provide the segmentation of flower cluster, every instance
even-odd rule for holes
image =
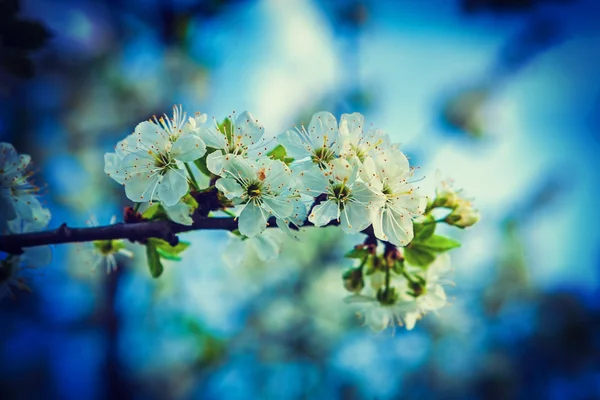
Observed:
[[[200,190],[194,186],[195,168],[210,175],[215,187],[223,197],[222,208],[232,207],[239,218],[239,233],[248,237],[261,234],[273,218],[279,227],[300,226],[308,221],[317,227],[337,222],[346,233],[357,233],[372,225],[377,238],[399,245],[407,245],[413,237],[412,220],[424,212],[426,202],[411,182],[413,172],[405,156],[386,134],[378,130],[363,131],[364,117],[358,113],[342,115],[339,124],[332,114],[324,112],[315,113],[307,129],[303,126],[283,133],[278,138],[280,145],[271,151],[263,138],[265,130],[249,112],[231,116],[222,123],[207,124],[206,115],[200,114],[188,119],[180,107],[175,107],[173,116],[140,123],[132,134],[117,144],[115,152],[105,154],[105,172],[115,180],[124,185],[127,198],[139,203],[158,201],[172,221],[190,225],[193,207],[184,207],[178,218],[173,217],[173,209],[184,204],[187,193]]]
[[[480,217],[467,200],[447,182],[441,183],[432,202],[421,195],[414,179],[414,170],[397,143],[393,143],[387,134],[377,129],[365,129],[364,117],[360,113],[343,114],[339,120],[329,112],[319,112],[313,115],[308,126],[295,127],[277,136],[275,141],[265,141],[264,128],[251,113],[232,114],[222,122],[208,123],[206,115],[198,113],[189,118],[179,105],[172,115],[140,123],[132,134],[117,144],[114,153],[105,154],[105,173],[124,186],[127,197],[136,203],[142,219],[169,219],[180,224],[191,225],[195,219],[210,217],[213,212],[223,212],[237,219],[235,234],[263,261],[278,255],[282,240],[272,240],[265,230],[269,225],[275,225],[292,236],[298,228],[308,225],[316,226],[339,225],[344,232],[351,234],[361,232],[368,233],[367,242],[349,253],[351,258],[357,258],[359,264],[344,275],[345,287],[353,293],[348,302],[367,304],[366,321],[375,329],[383,329],[392,322],[404,323],[410,329],[424,313],[441,308],[447,301],[442,285],[449,267],[447,251],[459,245],[455,240],[434,234],[436,224],[443,223],[463,228],[473,225]],[[158,277],[163,269],[160,260],[168,249],[165,243],[156,240],[146,245],[151,274]],[[449,210],[443,220],[435,220],[432,211],[438,207]],[[204,174],[209,186],[200,188],[196,180]],[[385,252],[377,251],[377,242],[385,245]],[[240,248],[238,258],[247,253]],[[200,204],[207,198],[213,199],[207,204]]]
[[[345,288],[353,294],[345,299],[347,303],[355,304],[362,308],[365,323],[376,331],[381,331],[391,325],[405,325],[408,330],[413,329],[418,319],[428,312],[435,312],[447,304],[447,297],[443,286],[453,284],[448,275],[451,270],[450,263],[450,256],[446,253],[442,253],[429,265],[413,265],[403,258],[402,250],[388,246],[383,252],[378,251],[374,244],[358,245],[351,257],[360,258],[359,265],[347,271],[343,276]],[[368,287],[364,284],[368,280]]]

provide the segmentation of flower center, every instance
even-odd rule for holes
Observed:
[[[9,256],[7,259],[0,261],[0,283],[2,283],[6,282],[14,275],[15,271],[16,262],[12,261],[13,256]]]
[[[366,154],[359,146],[352,145],[351,148],[351,149],[356,155],[358,159],[362,162],[366,161],[365,160]]]
[[[101,255],[106,256],[111,254],[115,252],[115,248],[112,240],[97,240],[91,243],[93,244],[93,245],[98,251]]]
[[[151,153],[151,154],[154,158],[154,164],[160,171],[159,170],[160,175],[165,175],[168,169],[170,169],[174,163],[173,162],[170,156],[170,154],[166,153]]]
[[[253,182],[247,186],[247,195],[249,199],[255,199],[260,197],[261,195],[261,186],[260,182]]]
[[[329,196],[329,200],[331,200],[339,204],[340,208],[342,211],[345,204],[350,198],[350,189],[346,186],[344,181],[344,183],[334,185],[331,189]]]
[[[324,147],[316,148],[313,152],[312,159],[313,163],[317,164],[321,167],[326,167],[328,163],[334,159],[335,155],[333,151],[330,148]]]

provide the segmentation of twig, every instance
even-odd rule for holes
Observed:
[[[149,238],[161,238],[173,246],[177,245],[179,239],[176,234],[197,230],[223,230],[232,231],[238,229],[238,223],[234,218],[224,217],[215,218],[201,217],[196,217],[192,225],[183,225],[170,221],[149,221],[130,223],[119,223],[111,225],[83,228],[70,228],[64,223],[55,230],[0,236],[0,251],[15,254],[22,254],[23,248],[46,245],[104,240],[127,239],[131,241],[143,241]],[[368,235],[374,236],[372,228],[370,227],[362,232]],[[276,221],[272,217],[269,221],[269,226],[276,227]],[[303,226],[313,226],[307,220]],[[336,220],[327,225],[339,225]]]

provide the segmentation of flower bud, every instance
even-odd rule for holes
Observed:
[[[345,289],[352,293],[357,294],[361,292],[364,287],[364,282],[361,268],[355,268],[349,270],[344,273],[343,278],[344,285]]]
[[[446,217],[445,222],[449,224],[460,228],[464,228],[469,227],[473,225],[479,221],[480,217],[479,211],[473,208],[471,202],[467,200],[459,199],[457,207]]]

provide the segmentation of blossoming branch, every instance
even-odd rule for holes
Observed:
[[[37,197],[37,188],[30,183],[29,156],[19,155],[9,143],[0,143],[0,197],[3,227],[9,234],[0,237],[0,250],[5,254],[0,262],[0,295],[13,293],[11,288],[27,289],[26,270],[49,262],[48,245],[73,242],[90,242],[100,264],[106,265],[108,272],[116,267],[115,255],[131,256],[124,238],[144,246],[151,276],[159,277],[163,270],[162,260],[176,260],[192,244],[180,241],[178,234],[191,230],[222,229],[232,231],[239,240],[251,244],[261,260],[271,259],[278,254],[281,242],[272,232],[277,229],[295,239],[300,229],[337,225],[347,234],[366,233],[366,238],[345,255],[356,264],[343,274],[343,285],[351,294],[345,301],[360,306],[367,324],[376,330],[403,323],[410,330],[421,316],[446,305],[445,285],[452,282],[446,277],[451,270],[448,251],[460,245],[454,240],[434,233],[440,222],[464,229],[478,222],[479,213],[450,181],[440,181],[435,196],[425,197],[416,185],[414,170],[398,145],[384,131],[364,128],[364,118],[360,113],[343,114],[339,121],[329,112],[315,113],[307,127],[299,126],[280,134],[276,142],[265,139],[264,128],[251,113],[232,114],[221,122],[198,113],[189,118],[180,106],[175,106],[172,115],[141,122],[130,135],[116,144],[115,151],[104,156],[105,173],[124,188],[125,195],[134,203],[126,210],[122,223],[84,228],[71,228],[64,224],[52,231],[44,231],[50,221],[50,211],[42,206]]]

